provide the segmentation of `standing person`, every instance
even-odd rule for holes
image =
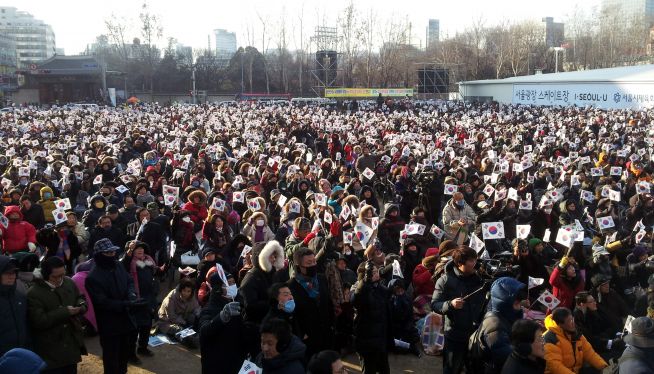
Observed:
[[[432,300],[432,311],[445,315],[445,325],[444,329],[445,345],[443,352],[443,374],[457,374],[461,372],[465,365],[468,348],[468,341],[470,336],[477,328],[483,311],[484,293],[478,290],[483,287],[484,283],[475,268],[477,261],[477,254],[472,248],[465,246],[460,246],[452,252],[452,259],[445,266],[445,273],[437,280]]]
[[[619,369],[620,373],[637,374],[649,374],[654,372],[654,320],[647,317],[639,317],[632,321],[631,325],[632,333],[625,336],[624,340],[628,345],[621,357],[619,361]]]
[[[0,255],[0,357],[13,348],[25,348],[29,346],[29,339],[27,321],[27,303],[25,295],[16,291],[17,266],[15,260],[7,256]]]
[[[558,307],[549,315],[545,318],[545,325],[547,332],[543,335],[545,344],[546,373],[551,374],[560,374],[579,373],[584,363],[587,363],[597,370],[601,370],[608,366],[606,362],[595,352],[590,344],[583,335],[577,331],[574,318],[571,311],[564,307]]]
[[[303,364],[306,348],[299,338],[291,333],[291,328],[285,321],[273,318],[261,326],[261,352],[258,356],[256,361],[257,365],[263,369],[263,373],[268,374],[305,374],[305,369]]]
[[[295,275],[288,283],[289,288],[292,293],[295,303],[294,315],[300,329],[300,337],[306,346],[307,358],[325,349],[331,348],[333,340],[333,333],[334,309],[326,279],[323,274],[317,274],[317,264],[314,252],[310,249],[302,247],[294,253]]]
[[[199,327],[202,373],[209,374],[222,372],[227,373],[237,373],[246,357],[247,347],[243,330],[243,320],[241,316],[241,308],[240,299],[237,295],[237,288],[234,277],[230,274],[225,275],[228,284],[224,284],[217,274],[211,278],[213,285],[207,306],[202,309],[199,320]]]
[[[459,244],[466,242],[468,235],[474,228],[477,217],[473,209],[468,205],[464,199],[464,194],[456,191],[443,209],[442,216],[442,223],[445,230],[453,240]]]
[[[138,306],[133,281],[123,266],[119,266],[116,257],[116,251],[120,250],[108,239],[104,238],[95,243],[93,250],[94,254],[95,267],[91,270],[86,280],[86,288],[94,306],[102,353],[103,365],[105,374],[125,374],[127,370],[127,364],[131,355],[132,337],[136,327],[129,307]]]
[[[81,360],[81,355],[86,354],[80,318],[87,310],[84,298],[72,280],[65,276],[66,272],[64,261],[58,257],[49,257],[42,263],[41,268],[42,279],[38,279],[28,292],[28,315],[33,334],[35,352],[46,362],[47,366],[43,373],[56,374],[77,374],[77,365]]]
[[[155,275],[162,270],[151,257],[146,254],[149,250],[147,244],[137,241],[133,241],[128,244],[126,254],[121,261],[130,275],[134,284],[135,293],[137,297],[145,301],[145,305],[141,308],[134,310],[133,314],[137,328],[133,340],[133,345],[137,345],[136,353],[132,353],[130,360],[133,362],[140,363],[139,355],[151,357],[155,354],[147,348],[148,344],[158,289],[155,279]]]
[[[506,361],[502,369],[501,374],[543,374],[545,369],[545,356],[542,333],[543,328],[537,322],[530,320],[519,320],[514,323],[511,332],[511,343],[513,347],[513,351]]]
[[[371,261],[367,261],[359,267],[359,278],[352,302],[356,312],[354,323],[355,347],[362,365],[362,373],[367,374],[386,374],[390,373],[388,358],[388,349],[393,346],[391,330],[391,317],[389,303],[389,292],[380,282],[379,268]]]
[[[514,278],[510,277],[503,277],[494,281],[491,287],[490,294],[490,305],[480,327],[480,344],[486,354],[484,358],[484,372],[488,374],[500,373],[506,360],[512,352],[512,348],[510,340],[511,328],[514,323],[523,317],[523,313],[521,307],[523,301],[527,299],[526,285]]]

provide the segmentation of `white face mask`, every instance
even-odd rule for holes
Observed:
[[[191,218],[188,216],[186,216],[182,218],[182,221],[188,223],[192,222],[191,221]]]
[[[234,283],[234,285],[228,285],[226,288],[226,297],[229,298],[235,298],[237,294],[237,287]]]
[[[264,220],[256,220],[255,224],[259,227],[264,226],[265,223]]]

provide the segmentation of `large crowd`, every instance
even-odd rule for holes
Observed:
[[[390,373],[388,354],[442,355],[444,373],[599,373],[603,370],[633,374],[654,373],[654,263],[652,256],[654,110],[604,110],[577,107],[555,108],[435,101],[382,100],[342,103],[334,107],[247,102],[210,105],[141,105],[97,110],[24,107],[0,114],[1,238],[0,274],[0,373],[75,373],[85,351],[85,337],[99,335],[105,374],[126,373],[128,363],[138,365],[156,354],[150,349],[155,335],[200,351],[203,373],[233,373],[258,367],[264,373],[344,373],[343,355],[357,353],[363,373]]]

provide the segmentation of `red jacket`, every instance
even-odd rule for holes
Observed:
[[[432,275],[428,269],[424,266],[422,264],[418,264],[415,268],[412,277],[412,281],[414,288],[414,296],[425,295],[433,295],[435,287],[435,283],[432,279]]]
[[[578,284],[573,287],[563,279],[563,274],[561,274],[559,266],[557,264],[554,268],[550,276],[550,283],[552,286],[552,293],[561,303],[557,306],[562,307],[566,307],[572,310],[574,309],[574,298],[577,293],[583,291],[585,282],[582,276],[580,274]]]
[[[36,230],[33,225],[23,220],[23,216],[19,206],[8,206],[5,211],[5,216],[8,216],[14,213],[19,213],[21,221],[17,223],[9,222],[8,227],[6,229],[0,224],[0,231],[2,234],[2,238],[3,252],[11,254],[16,252],[28,250],[28,242],[36,243]]]
[[[197,224],[200,223],[207,218],[208,214],[208,208],[204,205],[189,203],[185,203],[182,210],[191,212],[190,217],[193,222]]]

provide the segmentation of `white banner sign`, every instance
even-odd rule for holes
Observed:
[[[583,107],[589,105],[599,108],[621,109],[654,107],[654,84],[644,83],[582,83],[578,84],[560,83],[549,83],[545,84],[513,84],[513,104],[519,104],[553,106],[568,106],[575,105]]]

